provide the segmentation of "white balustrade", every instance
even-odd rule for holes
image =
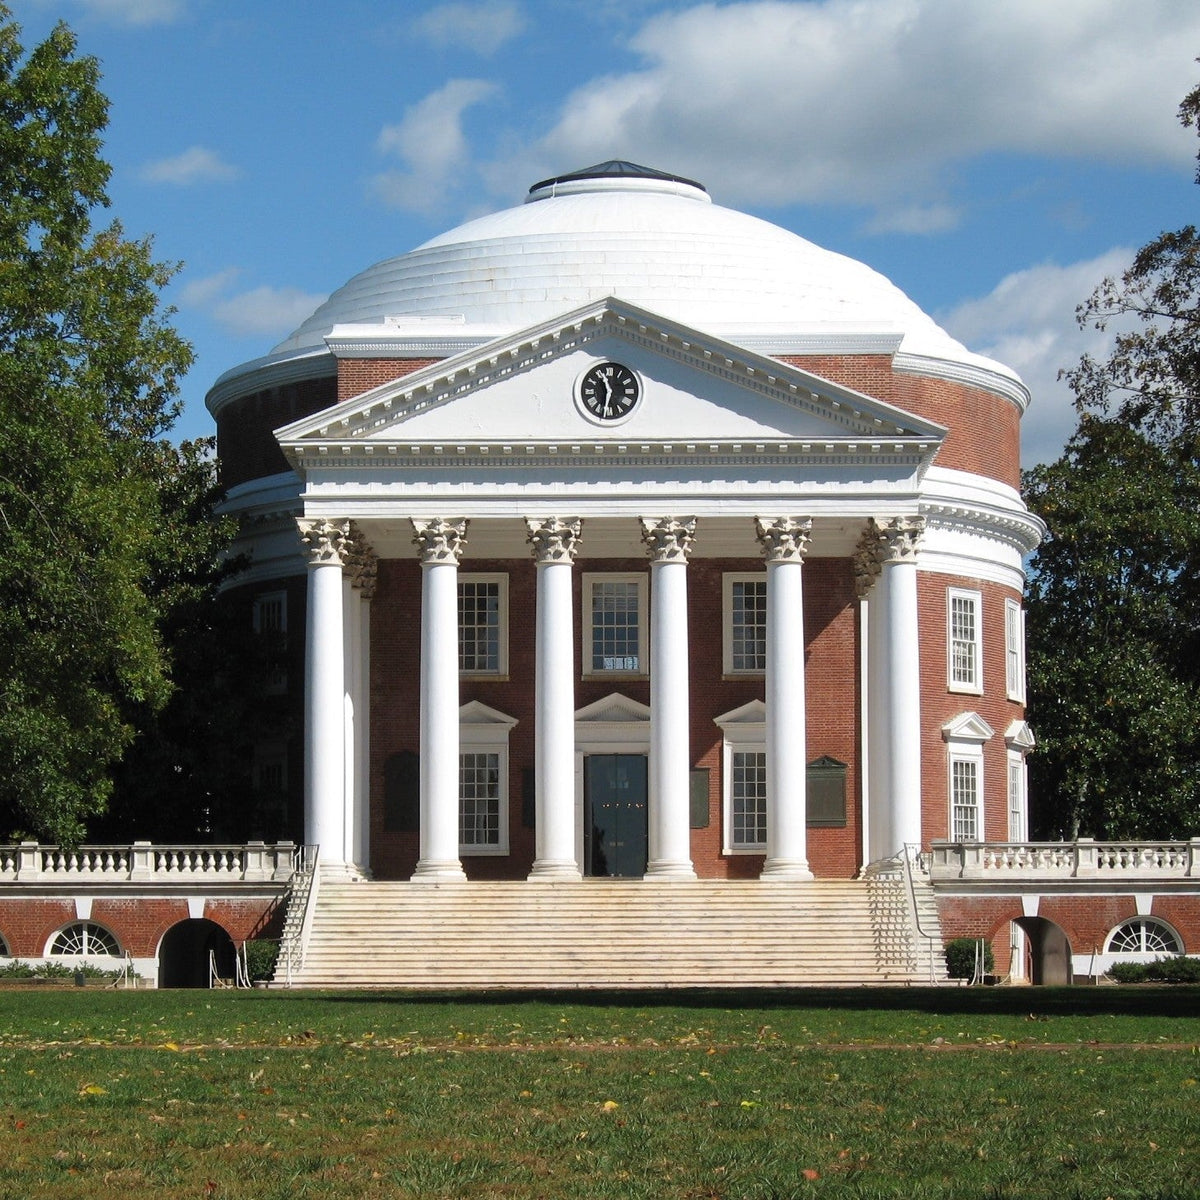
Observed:
[[[1041,843],[1029,842],[933,843],[931,853],[931,877],[935,882],[956,879],[981,879],[1016,882],[1063,879],[1121,879],[1128,882],[1146,879],[1184,879],[1200,876],[1200,837],[1184,842],[1102,842],[1082,838],[1074,842]]]
[[[82,846],[71,849],[25,841],[17,846],[0,847],[0,887],[24,883],[77,883],[82,881],[109,884],[181,883],[195,881],[218,882],[279,882],[287,880],[310,857],[314,848],[287,842],[215,846],[156,846],[148,842],[136,842],[126,846]]]

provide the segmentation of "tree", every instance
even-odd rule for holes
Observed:
[[[1032,559],[1028,592],[1029,714],[1041,745],[1031,761],[1033,822],[1040,834],[1111,837],[1183,837],[1200,829],[1200,234],[1193,225],[1161,234],[1138,251],[1130,267],[1118,278],[1105,279],[1078,311],[1079,324],[1117,330],[1107,359],[1084,358],[1065,376],[1073,389],[1081,420],[1061,459],[1025,474],[1029,506],[1046,520],[1050,534]],[[1178,114],[1185,127],[1200,129],[1199,86],[1184,99]]]
[[[69,842],[79,836],[85,817],[102,809],[110,790],[110,770],[134,738],[133,714],[161,707],[169,693],[167,660],[159,630],[160,605],[151,594],[153,573],[179,529],[162,532],[163,452],[159,439],[175,419],[177,380],[191,363],[190,349],[170,327],[158,295],[172,271],[154,261],[149,240],[127,240],[119,224],[94,229],[92,216],[107,205],[108,168],[100,153],[108,113],[95,58],[77,55],[74,35],[62,24],[26,55],[8,9],[0,6],[0,766],[0,826]]]

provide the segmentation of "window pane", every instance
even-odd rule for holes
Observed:
[[[636,581],[597,580],[593,582],[591,595],[592,645],[592,671],[627,671],[636,672],[640,670],[639,585]]]
[[[500,668],[500,585],[498,581],[459,581],[458,591],[459,670],[473,672],[498,672]]]
[[[732,794],[731,799],[732,843],[734,847],[765,846],[767,834],[766,823],[766,754],[760,751],[748,752],[736,751],[732,757]]]
[[[979,838],[978,819],[978,764],[970,760],[954,760],[951,765],[952,837],[954,841],[975,841]]]
[[[740,581],[736,580],[732,582],[731,603],[731,666],[734,671],[766,671],[766,580]]]
[[[460,807],[459,840],[463,846],[499,845],[500,839],[499,821],[500,801],[499,755],[493,752],[475,753],[460,754]]]
[[[950,599],[950,633],[951,679],[952,683],[970,686],[977,686],[976,642],[977,636],[977,619],[976,602],[973,597],[952,595]]]

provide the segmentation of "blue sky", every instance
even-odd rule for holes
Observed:
[[[1200,4],[1186,0],[783,0],[697,4],[656,0],[340,0],[8,0],[30,46],[63,18],[101,63],[112,107],[107,143],[114,211],[132,235],[153,234],[159,257],[184,264],[167,295],[198,358],[184,385],[180,438],[212,432],[203,394],[223,370],[267,352],[348,277],[472,216],[516,203],[536,179],[611,158],[626,158],[702,181],[717,202],[752,212],[883,271],[963,342],[1018,369],[1035,395],[1025,426],[1026,463],[1054,456],[1074,422],[1068,395],[1055,374],[1104,342],[1075,328],[1074,307],[1152,235],[1196,220],[1195,136],[1176,121],[1177,104],[1200,77]]]

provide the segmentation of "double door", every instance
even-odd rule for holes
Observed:
[[[647,780],[647,756],[640,754],[588,754],[584,760],[584,842],[585,874],[592,877],[642,877],[646,871],[648,847]]]

